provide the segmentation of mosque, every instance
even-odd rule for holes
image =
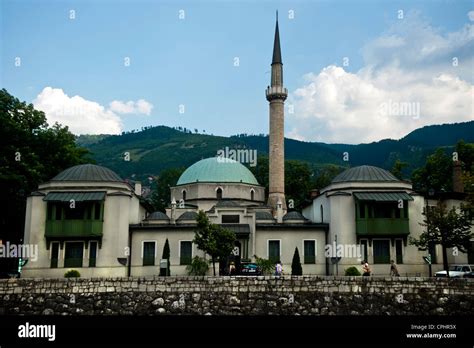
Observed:
[[[428,253],[408,244],[408,236],[418,237],[421,232],[422,212],[427,206],[435,204],[435,199],[416,194],[410,183],[399,180],[386,170],[370,166],[350,168],[336,177],[329,186],[312,196],[312,202],[300,212],[288,210],[285,196],[284,159],[284,105],[288,92],[283,83],[283,68],[277,19],[275,30],[271,71],[271,83],[266,90],[266,98],[269,103],[269,189],[268,195],[247,167],[230,159],[223,161],[216,157],[203,159],[186,169],[170,192],[170,206],[164,212],[149,212],[143,199],[141,183],[137,182],[133,186],[109,169],[98,165],[87,164],[70,167],[40,186],[27,198],[24,244],[38,244],[39,254],[37,260],[26,263],[21,277],[62,277],[68,269],[77,269],[83,277],[115,277],[159,275],[163,249],[167,239],[170,247],[170,275],[187,275],[186,268],[194,256],[206,257],[193,243],[198,211],[204,211],[212,222],[235,232],[236,240],[233,256],[236,262],[252,262],[258,257],[282,262],[284,273],[290,274],[293,254],[298,247],[304,274],[323,275],[344,274],[344,269],[353,266],[360,268],[361,259],[369,260],[374,275],[389,275],[390,260],[395,260],[402,275],[427,275],[428,268],[423,258]],[[327,255],[327,245],[359,246],[363,255]],[[459,205],[463,198],[463,192],[452,192],[441,197],[448,206]],[[442,268],[442,254],[439,246],[431,249],[433,272]],[[474,263],[470,254],[452,255],[448,253],[449,263]]]

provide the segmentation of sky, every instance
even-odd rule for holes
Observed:
[[[80,1],[38,0],[0,0],[0,87],[45,112],[49,124],[56,122],[67,125],[74,134],[117,134],[146,126],[164,125],[185,127],[202,133],[227,136],[241,133],[268,134],[268,103],[265,98],[265,88],[269,83],[276,10],[278,10],[285,86],[290,90],[285,109],[285,136],[299,140],[358,144],[389,138],[398,139],[413,130],[428,125],[474,120],[474,7],[472,1],[216,1],[84,0]]]

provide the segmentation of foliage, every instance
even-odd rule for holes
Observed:
[[[415,170],[412,174],[412,180],[414,189],[423,192],[427,192],[430,190],[434,190],[435,192],[450,191],[452,190],[452,158],[446,154],[444,150],[439,147],[433,154],[428,157],[424,166]]]
[[[159,211],[165,212],[165,208],[169,205],[170,201],[170,187],[175,186],[179,178],[184,171],[184,168],[170,168],[162,171],[158,177],[154,186],[152,196],[151,198],[152,202],[151,202],[155,209]],[[178,202],[181,197],[175,197]]]
[[[394,176],[401,180],[403,180],[403,170],[409,165],[407,162],[403,162],[398,159],[397,159],[394,164],[391,170],[390,171]]]
[[[0,203],[0,210],[4,218],[0,218],[0,240],[9,240],[13,243],[19,243],[23,235],[24,229],[26,199],[30,192],[36,190],[38,185],[49,180],[63,170],[74,165],[90,162],[87,149],[78,147],[75,142],[75,137],[67,128],[57,124],[49,127],[44,113],[34,109],[33,105],[22,102],[3,89],[0,92],[0,190],[1,194]]]
[[[67,271],[64,275],[64,277],[69,278],[76,278],[80,277],[80,272],[76,270],[71,270]]]
[[[315,177],[313,181],[313,187],[311,188],[317,189],[321,189],[330,185],[333,179],[344,170],[347,169],[343,167],[330,164],[325,166],[317,171]]]
[[[263,275],[269,275],[273,274],[274,268],[275,270],[275,265],[273,261],[268,259],[260,258],[258,256],[254,255],[256,261],[255,262],[262,272]]]
[[[433,207],[427,207],[423,213],[425,217],[421,225],[425,227],[425,231],[421,233],[418,239],[410,237],[409,242],[422,250],[427,250],[430,245],[441,244],[443,251],[443,257],[444,269],[448,271],[447,248],[457,248],[459,252],[467,252],[469,248],[471,238],[473,238],[473,234],[471,231],[472,221],[464,206],[461,205],[459,210],[453,207],[448,211],[444,204],[438,203],[438,205]]]
[[[302,266],[300,260],[299,252],[297,247],[296,246],[292,261],[292,267],[291,265],[292,271],[292,275],[302,275]]]
[[[345,271],[345,276],[361,276],[361,274],[359,270],[355,267],[354,266],[347,268]]]
[[[235,233],[218,225],[210,223],[210,222],[207,216],[203,211],[199,211],[197,219],[197,226],[193,242],[197,245],[198,249],[202,250],[211,256],[213,265],[213,274],[216,275],[215,268],[215,262],[225,260],[230,254],[234,247],[235,239],[236,241]]]
[[[160,267],[160,276],[167,276],[171,275],[170,272],[170,250],[168,238],[166,240],[163,248],[162,259],[166,259],[168,262],[167,270],[164,272]]]
[[[188,273],[188,275],[197,276],[205,276],[207,273],[209,269],[209,261],[205,259],[198,256],[195,256],[192,260],[191,264],[186,267],[186,269]]]

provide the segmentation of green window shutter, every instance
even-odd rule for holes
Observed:
[[[389,264],[390,262],[390,241],[388,240],[373,240],[373,248],[374,260],[374,264]]]
[[[269,251],[269,260],[276,262],[280,260],[280,241],[272,240],[271,239],[268,243],[270,244],[268,245]]]
[[[96,267],[97,249],[97,242],[90,242],[89,259],[89,267]]]
[[[180,264],[183,265],[187,265],[191,264],[192,260],[192,242],[190,241],[181,241],[180,246]]]
[[[143,245],[143,266],[150,266],[155,265],[155,242],[144,242]]]
[[[59,249],[59,243],[56,242],[51,244],[52,251],[51,254],[51,268],[56,268],[58,267]]]
[[[65,245],[65,255],[64,266],[65,268],[78,267],[82,267],[83,259],[84,242],[66,242]]]
[[[396,263],[399,264],[403,264],[403,241],[401,240],[397,240],[395,241],[396,245]]]
[[[307,264],[313,264],[316,262],[315,249],[315,241],[304,241],[304,263]]]

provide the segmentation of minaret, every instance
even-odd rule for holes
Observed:
[[[283,66],[281,56],[278,21],[278,11],[277,13],[273,53],[273,57],[271,67],[271,85],[266,88],[266,97],[270,104],[269,113],[270,122],[269,131],[269,190],[268,205],[272,207],[275,215],[277,210],[277,203],[281,202],[283,211],[287,210],[285,197],[284,174],[284,103],[288,94],[287,89],[283,87]]]

